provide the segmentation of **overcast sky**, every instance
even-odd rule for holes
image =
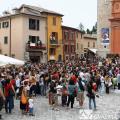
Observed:
[[[1,15],[4,10],[11,10],[13,8],[18,7],[22,4],[27,4],[31,5],[40,6],[50,10],[55,10],[53,11],[59,12],[63,14],[64,14],[63,21],[63,25],[65,25],[77,28],[78,27],[80,22],[87,28],[91,29],[93,25],[94,25],[97,20],[97,0],[0,0],[0,13]]]

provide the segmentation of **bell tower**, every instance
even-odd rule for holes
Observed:
[[[116,54],[120,54],[120,0],[113,0],[112,3],[112,11],[110,20],[111,22],[111,53]]]

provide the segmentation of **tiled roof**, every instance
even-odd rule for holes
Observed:
[[[55,14],[60,16],[64,16],[62,14],[49,10],[45,9],[41,7],[38,7],[30,5],[23,4],[20,8],[17,9],[19,9],[23,8],[23,7],[32,9],[38,11],[42,13],[46,13]]]

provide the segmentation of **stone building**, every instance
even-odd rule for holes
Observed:
[[[103,57],[105,57],[109,52],[110,54],[110,42],[111,44],[110,35],[111,34],[110,23],[109,19],[111,16],[111,0],[98,0],[97,3],[98,1],[97,6],[97,34],[98,50],[98,54]]]

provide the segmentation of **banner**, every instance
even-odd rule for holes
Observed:
[[[101,31],[102,42],[101,43],[104,47],[108,46],[110,44],[109,33],[109,28],[102,28]]]

